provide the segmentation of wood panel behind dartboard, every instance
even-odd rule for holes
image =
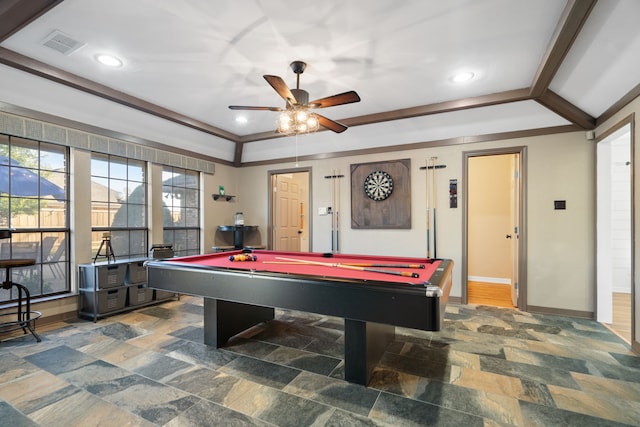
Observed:
[[[411,229],[411,215],[410,158],[390,161],[355,164],[351,164],[351,229]],[[375,198],[380,200],[375,200],[368,195],[365,189],[365,182],[367,182],[370,194]],[[382,191],[374,192],[376,184],[380,184]],[[392,180],[392,189],[388,186]]]

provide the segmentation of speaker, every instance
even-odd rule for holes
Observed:
[[[595,139],[595,131],[591,130],[587,130],[589,131],[586,131],[586,138],[587,140],[591,140]]]

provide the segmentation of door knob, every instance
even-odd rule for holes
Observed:
[[[512,237],[512,235],[511,234],[507,234],[506,237],[507,239],[511,239]]]

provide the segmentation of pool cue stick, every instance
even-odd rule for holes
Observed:
[[[336,176],[335,180],[336,184],[336,211],[335,209],[336,217],[336,253],[340,252],[340,220],[339,216],[340,210],[340,172],[338,169],[335,174]]]
[[[394,268],[418,269],[424,269],[426,265],[422,264],[395,264],[373,263],[352,263],[346,262],[348,263],[341,263],[342,265],[346,265],[362,267],[373,267]]]
[[[336,237],[336,213],[337,209],[336,200],[337,196],[336,195],[336,177],[337,173],[335,169],[332,169],[332,183],[331,181],[332,187],[332,234],[333,232],[332,239],[332,253],[336,253],[337,242]]]
[[[372,267],[395,268],[418,269],[424,269],[426,265],[422,264],[387,264],[365,263],[339,263],[342,265],[362,267]],[[277,264],[292,265],[301,264],[301,261],[263,261],[262,264]]]
[[[437,176],[436,171],[437,157],[432,157],[433,163],[433,180],[432,178],[433,184],[433,238],[434,258],[437,258],[437,215],[436,211],[437,207],[437,187],[436,180]]]
[[[337,172],[334,168],[332,171],[332,208],[333,206],[332,213],[332,231],[333,235],[332,240],[332,253],[336,253],[338,244],[337,239],[337,225],[336,221],[337,215],[337,191],[336,182]]]
[[[417,278],[419,277],[419,274],[410,272],[404,272],[388,270],[373,269],[373,268],[354,266],[337,263],[329,263],[314,261],[304,260],[282,257],[275,257],[275,259],[286,261],[293,261],[302,264],[318,265],[322,266],[347,269],[371,272],[394,275]]]
[[[429,179],[429,161],[427,158],[426,163],[426,170],[425,168],[426,176],[425,182],[426,186],[426,193],[425,191],[426,199],[426,240],[427,258],[431,258],[430,237],[430,202]]]
[[[334,182],[335,176],[335,170],[332,170],[331,176],[329,177],[331,181],[330,182],[331,216],[331,252],[334,253],[335,241],[334,242],[335,236],[335,222],[334,218],[335,204],[335,198],[334,194],[335,190],[335,186]]]
[[[297,261],[262,261],[262,264],[270,264],[289,265],[297,265],[302,264],[301,262]]]

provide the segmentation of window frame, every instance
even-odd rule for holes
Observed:
[[[201,226],[202,210],[200,181],[201,177],[200,172],[193,170],[163,164],[162,168],[163,234],[163,244],[172,244],[175,256],[181,256],[196,255],[201,253]],[[167,208],[172,219],[175,210],[180,209],[184,225],[167,225]],[[175,200],[181,200],[179,209],[175,205]],[[182,195],[182,197],[175,197],[171,195]],[[172,201],[169,206],[166,200]]]
[[[2,207],[2,215],[6,215],[6,220],[0,221],[0,228],[11,229],[11,237],[0,241],[4,245],[1,257],[6,258],[24,258],[35,259],[35,265],[11,269],[11,281],[27,287],[32,298],[44,298],[71,293],[70,230],[70,210],[68,191],[70,159],[70,151],[68,147],[39,140],[0,134],[0,153],[7,158],[1,167],[10,177],[8,191],[18,185],[19,175],[37,177],[34,185],[28,190],[21,190],[24,194],[0,193],[1,205],[6,204],[6,210]],[[12,287],[0,293],[0,304],[17,302],[18,298],[18,291]],[[63,193],[46,194],[46,191],[55,191],[56,187]],[[6,270],[2,270],[2,282],[6,281]],[[60,220],[60,211],[63,217],[61,225],[55,222]],[[25,225],[20,223],[26,221]]]
[[[148,164],[144,161],[106,153],[91,152],[90,178],[92,182],[90,201],[91,207],[92,258],[106,260],[105,233],[109,233],[114,256],[121,258],[135,258],[146,257],[149,239],[148,175],[147,170]],[[95,219],[100,216],[96,206],[105,205],[105,212],[107,216],[107,223]],[[140,225],[128,225],[133,221],[136,214],[131,212],[136,212],[142,215],[142,221]],[[133,202],[130,200],[136,191],[143,191],[142,200]],[[102,185],[106,190],[106,195],[99,195],[94,184]],[[95,170],[94,166],[100,166],[101,162],[107,170]],[[122,195],[120,199],[116,198],[118,194]],[[124,170],[125,177],[121,176]]]

